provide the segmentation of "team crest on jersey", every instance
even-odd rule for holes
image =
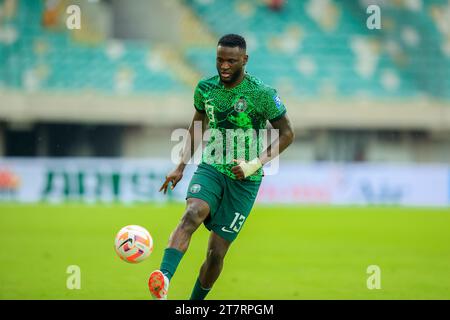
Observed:
[[[198,184],[193,184],[190,189],[190,192],[193,193],[197,193],[201,190],[201,186]]]
[[[247,108],[247,103],[244,98],[240,98],[236,103],[234,106],[235,111],[240,112],[242,112],[246,110]]]

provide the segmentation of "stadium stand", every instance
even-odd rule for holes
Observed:
[[[306,97],[324,96],[405,98],[428,96],[444,99],[450,98],[450,33],[448,25],[450,6],[444,0],[418,1],[407,0],[384,4],[381,30],[368,30],[365,23],[368,16],[364,9],[369,4],[364,1],[341,2],[328,0],[310,1],[285,1],[278,10],[272,10],[265,2],[257,0],[236,1],[200,0],[186,0],[182,2],[195,12],[199,20],[218,36],[230,32],[243,33],[248,40],[251,57],[247,70],[279,89],[283,95]],[[128,40],[100,41],[94,44],[81,44],[73,39],[67,31],[47,30],[42,24],[43,1],[19,1],[16,13],[12,17],[2,16],[0,23],[0,59],[5,62],[0,66],[0,85],[29,90],[91,90],[110,93],[175,92],[186,92],[192,86],[164,66],[164,59],[149,42]],[[190,45],[184,48],[185,63],[204,76],[215,73],[215,49],[209,46]]]
[[[367,15],[364,9],[369,5],[362,1],[286,1],[281,10],[273,11],[262,1],[253,0],[241,1],[186,0],[200,18],[218,35],[234,32],[242,32],[249,40],[251,57],[248,70],[288,94],[300,96],[335,95],[341,96],[396,97],[410,97],[426,95],[441,98],[450,98],[450,83],[448,75],[450,70],[450,43],[448,23],[450,8],[445,1],[438,0],[426,1],[400,1],[385,3],[382,14],[382,30],[369,30],[366,26]],[[186,51],[186,57],[205,75],[214,72],[214,48],[208,50],[193,47]]]
[[[187,90],[187,86],[165,68],[164,60],[148,42],[127,40],[109,40],[85,44],[75,41],[66,30],[56,30],[46,29],[41,23],[44,1],[20,1],[15,14],[11,18],[3,17],[0,25],[3,36],[0,42],[0,57],[3,62],[0,67],[0,80],[3,86],[28,90],[26,91],[47,90],[72,91],[86,90],[107,93],[180,92]]]
[[[0,0],[0,155],[75,155],[79,154],[141,156],[152,154],[167,155],[169,129],[185,127],[193,112],[192,103],[193,90],[200,78],[215,74],[215,48],[218,37],[230,31],[246,36],[250,58],[247,70],[276,88],[289,110],[289,114],[297,130],[297,142],[284,157],[297,160],[388,161],[449,161],[450,95],[449,73],[450,63],[450,4],[443,0],[360,0],[356,1],[316,0],[294,1],[272,0],[169,0],[160,1],[134,0],[132,6],[121,0]],[[68,123],[83,143],[70,136],[66,142],[69,151],[53,151],[41,145],[23,154],[14,151],[19,144],[10,142],[25,134],[30,140],[23,139],[23,145],[33,145],[34,137],[63,135],[57,131]],[[66,26],[67,6],[78,3],[82,11],[82,30],[68,30]],[[92,145],[89,134],[93,126],[105,126],[101,130],[112,136],[117,146]],[[366,26],[368,4],[378,4],[381,9],[381,30],[369,30]],[[107,154],[104,149],[114,150]]]

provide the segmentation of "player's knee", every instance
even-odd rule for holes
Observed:
[[[208,252],[207,259],[209,264],[215,265],[219,265],[223,263],[223,260],[225,256],[225,252],[221,250],[217,249],[210,249]]]
[[[181,220],[180,227],[185,230],[188,231],[192,231],[196,229],[202,222],[203,221],[201,211],[197,206],[193,205],[189,205],[186,209],[184,214]]]

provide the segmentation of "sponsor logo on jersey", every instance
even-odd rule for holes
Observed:
[[[247,108],[247,103],[244,98],[240,98],[236,103],[234,106],[235,111],[240,112],[242,112],[246,110]]]

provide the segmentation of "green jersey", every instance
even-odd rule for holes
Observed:
[[[195,89],[194,100],[194,106],[198,112],[206,113],[209,121],[209,130],[210,136],[202,156],[202,162],[212,165],[217,170],[234,179],[237,179],[230,169],[237,164],[232,159],[251,161],[262,152],[263,142],[267,121],[276,121],[286,113],[286,109],[277,94],[276,90],[266,85],[257,78],[246,73],[241,83],[231,89],[225,88],[218,75],[200,81]],[[262,168],[246,179],[259,182],[262,178]]]

